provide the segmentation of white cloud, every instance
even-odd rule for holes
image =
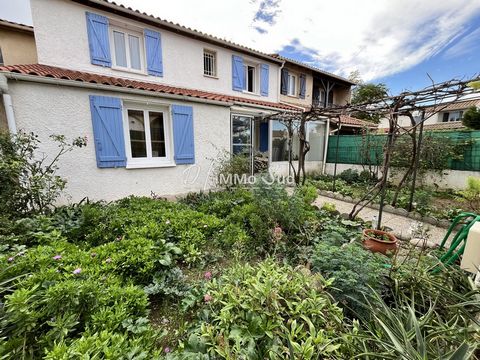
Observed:
[[[452,46],[447,49],[443,55],[444,59],[449,60],[457,58],[466,56],[471,54],[478,49],[480,36],[480,27],[475,30],[469,33],[456,43]]]
[[[276,52],[293,43],[296,51],[304,53],[306,59],[324,69],[345,75],[358,68],[365,80],[369,80],[398,73],[411,67],[436,54],[447,47],[468,28],[468,22],[480,12],[480,0],[451,0],[447,1],[429,0],[346,0],[325,1],[319,0],[212,0],[205,1],[191,0],[160,1],[155,0],[118,0],[123,4],[180,24],[269,53]]]

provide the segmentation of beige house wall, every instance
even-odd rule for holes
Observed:
[[[6,116],[4,104],[2,95],[1,97],[0,95],[0,132],[8,131],[8,124]]]
[[[351,92],[350,88],[344,87],[335,86],[333,89],[334,96],[333,100],[335,105],[345,105],[350,102],[351,98]]]
[[[289,72],[297,76],[297,82],[296,89],[297,95],[293,96],[280,94],[280,102],[282,102],[299,106],[308,107],[312,105],[313,87],[313,79],[312,72],[308,70],[293,64],[286,64],[285,67]],[[299,78],[300,74],[306,74],[306,86],[305,99],[301,99],[299,96]]]
[[[14,28],[6,27],[0,25],[0,47],[3,57],[4,65],[23,64],[30,64],[37,63],[37,54],[33,32],[25,31]]]

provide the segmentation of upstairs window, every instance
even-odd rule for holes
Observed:
[[[252,65],[244,65],[244,74],[245,82],[244,80],[245,87],[245,91],[253,93],[257,92],[256,91],[256,67]]]
[[[137,71],[143,71],[144,54],[143,53],[144,46],[143,35],[135,32],[128,32],[122,29],[116,28],[112,28],[112,34],[111,32],[114,58],[114,65],[121,68]]]
[[[203,56],[204,64],[204,75],[206,76],[215,77],[217,76],[216,65],[216,53],[213,51],[208,50],[204,50]]]
[[[4,63],[1,47],[0,49],[0,66],[5,64]]]
[[[296,96],[296,90],[297,76],[292,74],[288,74],[288,89],[287,94],[290,96]]]

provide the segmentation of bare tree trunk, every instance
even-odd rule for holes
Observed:
[[[416,163],[417,151],[417,138],[416,136],[417,130],[415,127],[413,132],[408,134],[411,136],[412,144],[412,154],[410,163],[408,168],[404,175],[400,181],[397,185],[391,204],[392,206],[396,206],[397,201],[400,193],[404,185],[408,178],[412,173]],[[410,119],[412,128],[415,126],[415,121],[412,115],[409,113],[408,115]]]

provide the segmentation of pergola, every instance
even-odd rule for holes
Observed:
[[[428,119],[444,109],[451,103],[463,98],[480,99],[480,92],[472,87],[470,83],[479,81],[480,77],[476,76],[472,79],[464,80],[455,79],[439,83],[434,82],[429,86],[417,91],[405,91],[397,95],[384,97],[373,101],[357,104],[335,105],[327,107],[313,107],[304,111],[288,111],[269,116],[281,121],[286,124],[289,132],[293,132],[293,123],[297,124],[299,140],[299,156],[297,169],[290,160],[290,165],[293,170],[296,183],[300,183],[302,177],[305,182],[305,156],[310,148],[306,135],[305,124],[309,121],[317,120],[322,118],[335,119],[340,126],[342,115],[353,116],[359,113],[381,116],[388,119],[389,123],[386,142],[384,147],[381,176],[378,181],[354,206],[350,214],[350,218],[355,218],[362,209],[380,195],[380,203],[378,215],[378,229],[381,224],[392,150],[396,139],[400,136],[408,135],[412,136],[413,155],[412,164],[401,181],[404,182],[411,174],[412,178],[412,184],[410,196],[410,211],[415,191],[417,171],[422,143],[423,124]],[[403,127],[398,124],[398,119],[401,115],[410,118],[411,126]],[[335,184],[337,162],[335,160],[334,180]],[[417,128],[419,132],[417,138]],[[420,115],[415,117],[414,114]]]

